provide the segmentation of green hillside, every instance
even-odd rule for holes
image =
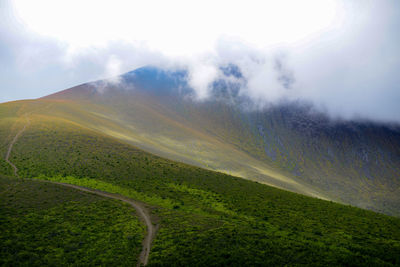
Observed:
[[[283,189],[323,199],[336,201],[400,217],[400,126],[381,124],[365,121],[348,121],[334,120],[304,104],[298,103],[288,103],[261,110],[252,108],[250,104],[231,95],[221,94],[227,88],[214,88],[214,95],[209,99],[202,101],[193,101],[183,80],[179,80],[180,75],[150,68],[142,68],[121,76],[125,82],[119,85],[115,85],[102,81],[85,84],[46,97],[36,102],[48,103],[47,107],[38,112],[44,115],[50,114],[79,124],[98,132],[131,144],[153,154],[170,159],[248,179]]]
[[[348,206],[293,193],[218,172],[211,171],[159,157],[132,146],[128,139],[103,133],[95,129],[96,123],[83,123],[91,117],[109,129],[119,127],[115,122],[92,113],[85,112],[79,117],[72,112],[62,113],[62,109],[79,111],[83,107],[73,103],[43,100],[0,104],[2,154],[15,133],[29,121],[29,125],[14,146],[10,159],[18,168],[21,177],[64,182],[121,194],[146,203],[152,207],[152,213],[159,226],[150,255],[149,265],[209,266],[300,265],[328,266],[357,265],[394,266],[400,264],[400,219]],[[107,207],[95,205],[99,213],[93,213],[94,218],[108,212]],[[10,169],[4,164],[1,172],[10,174]],[[102,244],[93,244],[93,249],[100,249]],[[24,238],[31,240],[28,232]],[[125,134],[121,126],[120,136]],[[22,253],[26,248],[17,250]],[[2,247],[9,243],[2,242]]]
[[[126,266],[134,264],[141,248],[141,244],[144,234],[144,228],[135,215],[135,211],[127,205],[90,194],[82,193],[76,190],[48,183],[4,177],[0,175],[0,266],[46,266],[85,265],[115,265]]]
[[[308,183],[298,179],[289,172],[271,163],[248,153],[248,151],[255,151],[262,145],[261,138],[253,138],[230,109],[223,105],[203,108],[191,103],[182,102],[182,99],[167,95],[158,96],[138,89],[134,93],[115,88],[100,94],[92,87],[84,85],[37,101],[48,107],[38,111],[44,115],[51,114],[77,123],[100,133],[116,138],[159,156],[201,167],[234,175],[300,193],[325,199],[336,199],[334,195],[327,194]]]

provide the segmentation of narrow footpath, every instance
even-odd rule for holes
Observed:
[[[47,181],[42,180],[42,182],[46,182],[56,184],[67,187],[73,188],[81,191],[95,194],[100,196],[119,200],[124,202],[132,206],[136,211],[138,215],[145,224],[147,228],[147,232],[145,237],[142,243],[142,250],[139,256],[137,266],[143,266],[147,265],[152,242],[155,236],[156,231],[156,227],[152,224],[148,209],[141,203],[137,201],[130,199],[120,195],[79,186],[57,182]],[[18,169],[9,159],[11,153],[14,145],[25,130],[29,126],[30,122],[28,117],[26,117],[26,123],[22,129],[18,131],[9,146],[5,157],[5,161],[14,169],[14,176],[19,177],[18,173]]]

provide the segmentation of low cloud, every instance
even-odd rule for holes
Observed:
[[[200,100],[204,100],[210,96],[210,91],[212,84],[212,82],[216,80],[219,76],[219,72],[218,65],[214,64],[206,63],[208,62],[202,63],[197,62],[195,63],[189,64],[187,69],[188,73],[188,79],[187,81],[189,86],[194,89],[196,93],[195,97]]]
[[[12,12],[10,2],[5,1],[0,12],[3,21],[0,25],[0,76],[1,90],[0,101],[39,97],[85,82],[107,78],[109,82],[116,84],[120,82],[118,75],[146,65],[151,65],[172,70],[185,68],[188,72],[188,83],[195,91],[196,99],[204,100],[212,95],[210,91],[214,81],[222,79],[239,88],[237,94],[251,100],[256,108],[262,108],[284,100],[312,102],[316,108],[328,112],[331,116],[346,119],[361,118],[379,121],[400,122],[400,36],[397,32],[400,25],[400,11],[399,4],[393,3],[366,4],[357,0],[345,4],[351,16],[344,20],[340,28],[326,31],[321,30],[294,43],[273,45],[256,42],[257,33],[261,36],[260,40],[268,40],[269,33],[279,36],[280,25],[268,26],[266,31],[259,25],[253,29],[247,29],[253,34],[247,39],[255,42],[247,42],[246,38],[221,35],[203,51],[198,46],[192,51],[185,46],[185,52],[179,55],[179,49],[173,49],[173,40],[168,39],[169,49],[162,50],[162,39],[159,46],[138,40],[114,40],[103,43],[79,47],[57,39],[32,32],[8,14]],[[236,66],[243,77],[225,76],[223,68],[230,65]]]

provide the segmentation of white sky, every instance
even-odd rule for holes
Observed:
[[[329,0],[301,0],[260,1],[208,0],[198,1],[176,0],[167,0],[126,1],[120,0],[107,1],[101,0],[71,0],[65,1],[43,0],[15,0],[15,8],[20,19],[28,28],[37,33],[64,41],[74,48],[95,45],[106,45],[109,41],[122,40],[129,42],[142,42],[152,49],[158,50],[169,56],[185,56],[207,52],[213,49],[216,41],[222,36],[234,37],[259,47],[281,44],[292,44],[310,37],[322,31],[327,31],[339,27],[344,14],[343,8],[337,1]]]
[[[189,82],[201,97],[207,97],[208,86],[219,74],[220,64],[233,63],[239,66],[248,81],[248,87],[244,92],[258,103],[271,102],[284,98],[310,101],[334,115],[346,118],[361,117],[379,120],[400,122],[400,35],[400,1],[392,0],[281,0],[277,1],[233,0],[207,0],[201,1],[179,0],[106,1],[100,0],[0,0],[0,102],[42,96],[88,81],[106,78],[149,64],[165,67],[184,66],[190,71]],[[284,70],[294,77],[291,89],[283,88],[273,64],[277,58],[281,60]]]

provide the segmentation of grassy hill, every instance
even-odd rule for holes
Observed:
[[[1,137],[4,141],[0,151],[4,153],[14,134],[29,120],[30,124],[14,146],[10,159],[19,169],[19,176],[69,183],[121,194],[145,202],[152,207],[153,216],[157,218],[160,226],[152,247],[149,265],[210,266],[223,265],[236,266],[251,265],[312,265],[316,266],[337,265],[364,265],[391,266],[400,264],[400,219],[361,209],[285,191],[262,184],[166,159],[146,152],[131,145],[128,138],[107,134],[96,129],[96,123],[87,121],[96,119],[99,125],[115,129],[121,125],[92,112],[78,113],[82,107],[73,102],[53,100],[11,102],[1,105]],[[94,217],[93,227],[103,227],[103,221],[98,218],[109,212],[109,207],[95,204],[94,212],[86,210],[77,204],[66,202],[64,208],[73,207]],[[37,247],[28,230],[21,236],[31,247]],[[5,195],[8,199],[5,208],[9,209],[15,197]],[[8,240],[16,240],[12,233],[5,232]],[[10,173],[10,169],[3,163],[2,173]],[[26,217],[12,223],[25,225]],[[91,243],[94,250],[102,248],[102,244]],[[30,250],[24,246],[16,249],[20,253]],[[43,215],[36,219],[43,225]],[[110,217],[109,226],[116,222]],[[117,134],[124,135],[123,127]],[[1,247],[10,244],[2,241]],[[75,116],[73,110],[82,116]],[[65,249],[66,244],[59,244]]]
[[[144,234],[144,227],[135,215],[135,211],[131,207],[118,202],[57,185],[41,182],[11,178],[0,176],[0,266],[54,266],[77,265],[115,265],[126,266],[135,264],[136,260],[141,249],[141,244]]]
[[[335,121],[301,103],[282,104],[263,110],[255,110],[249,102],[240,98],[229,85],[219,82],[214,85],[212,98],[204,101],[192,101],[189,94],[193,93],[186,85],[183,72],[168,72],[152,68],[142,68],[121,76],[122,83],[116,84],[99,81],[78,86],[35,101],[44,108],[38,110],[38,114],[49,115],[82,125],[94,131],[131,144],[144,150],[162,157],[229,174],[299,193],[358,206],[396,216],[400,216],[400,127],[395,125],[380,124],[365,121]]]
[[[327,199],[335,199],[335,197],[319,190],[308,183],[297,179],[287,171],[276,166],[267,161],[261,160],[251,155],[244,150],[244,146],[251,146],[246,149],[254,152],[261,144],[261,138],[254,138],[246,132],[247,128],[230,116],[237,116],[227,107],[221,106],[200,107],[191,102],[187,103],[178,97],[168,94],[159,95],[155,92],[138,89],[133,91],[120,89],[112,87],[100,94],[93,85],[82,85],[71,90],[67,90],[40,100],[49,102],[58,101],[57,105],[51,105],[47,111],[43,110],[43,114],[55,114],[59,117],[73,121],[85,126],[97,132],[105,134],[129,143],[151,153],[164,157],[197,166],[223,172],[268,184],[300,193]],[[238,127],[227,128],[226,124],[231,122]],[[210,109],[210,113],[203,112]],[[237,139],[239,133],[241,139]],[[225,112],[220,110],[225,108]]]

